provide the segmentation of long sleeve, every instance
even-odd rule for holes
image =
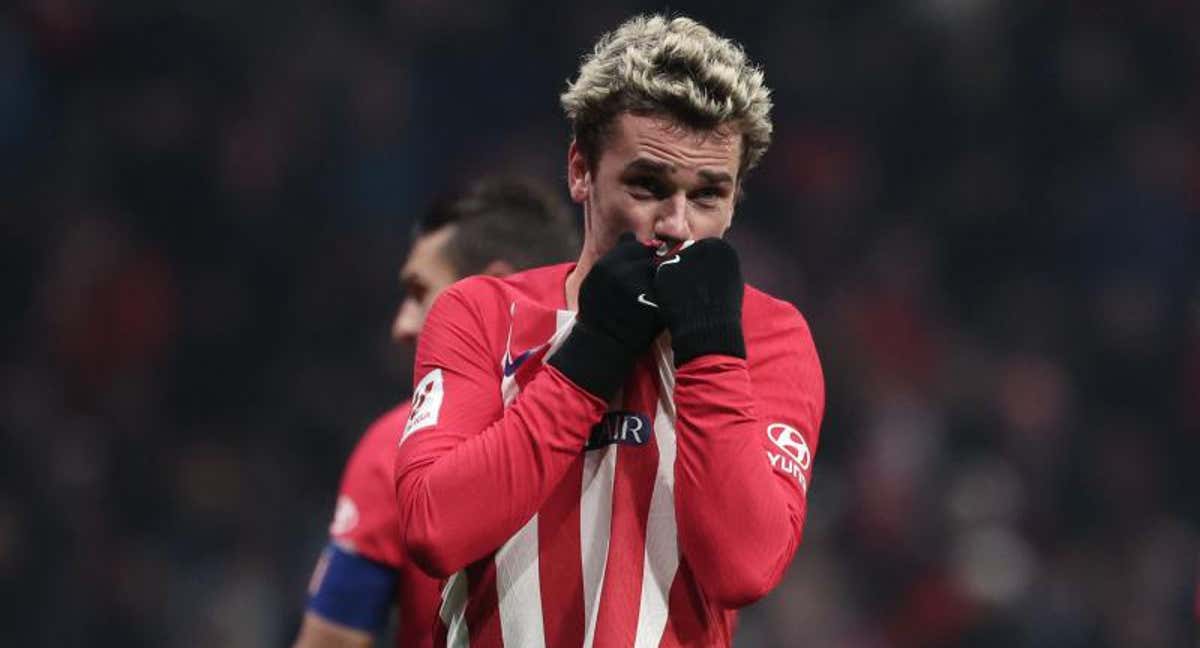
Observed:
[[[602,415],[606,404],[574,385],[553,367],[541,366],[510,407],[504,408],[501,393],[501,356],[494,327],[508,311],[493,304],[490,313],[485,310],[496,297],[484,278],[458,283],[439,298],[428,318],[417,352],[413,411],[404,432],[396,464],[397,499],[406,547],[414,561],[434,577],[444,577],[495,551],[536,513],[555,485],[581,453],[590,428]]]
[[[389,412],[373,423],[357,444],[346,464],[338,494],[337,510],[330,531],[334,541],[362,556],[397,569],[404,563],[404,556],[395,533],[398,513],[396,509],[392,476],[397,441],[408,415],[408,407],[400,406]]]
[[[824,407],[824,386],[819,362],[807,326],[797,312],[789,307],[780,317],[772,317],[765,333],[747,336],[748,361],[726,356],[701,356],[678,369],[674,394],[677,410],[678,446],[676,504],[680,546],[703,591],[721,606],[735,609],[761,598],[780,581],[800,542],[806,515],[806,495]]]

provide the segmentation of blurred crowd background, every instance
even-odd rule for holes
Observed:
[[[0,8],[0,249],[4,316],[0,380],[0,644],[7,646],[282,646],[294,637],[312,564],[325,538],[342,461],[368,422],[408,394],[410,358],[388,342],[389,319],[401,296],[396,276],[414,218],[440,193],[495,169],[538,176],[562,191],[568,134],[556,97],[598,34],[655,5],[478,0],[192,1],[17,0]],[[736,644],[741,647],[1196,646],[1200,411],[1200,4],[1187,0],[1033,2],[991,0],[815,1],[670,5],[743,42],[775,90],[775,143],[749,181],[731,233],[752,283],[796,303],[811,323],[827,375],[828,399],[804,543],[783,585],[744,613]]]

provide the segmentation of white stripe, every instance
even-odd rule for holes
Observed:
[[[679,556],[674,501],[676,447],[675,408],[673,400],[674,378],[673,356],[667,336],[661,336],[658,341],[657,356],[660,394],[654,421],[654,432],[659,454],[658,467],[647,520],[645,558],[637,627],[634,646],[638,648],[651,648],[659,645],[667,622],[670,590],[679,566]]]
[[[503,641],[506,646],[545,647],[545,634],[540,582],[538,527],[538,517],[536,514],[498,550],[495,557],[497,593]],[[548,355],[562,343],[574,320],[574,313],[559,310],[556,315],[556,333],[551,339],[553,343]],[[506,408],[518,396],[519,388],[514,380],[505,379],[500,386]],[[515,305],[509,313],[515,315]]]
[[[538,517],[537,514],[499,549],[495,557],[497,590],[504,646],[545,646],[545,642],[538,553]]]
[[[465,571],[458,571],[450,577],[442,591],[442,604],[439,611],[439,615],[442,621],[448,627],[446,644],[447,648],[469,648],[469,634],[465,619],[465,611],[468,594],[468,584]]]
[[[593,645],[610,541],[613,498],[613,486],[619,445],[613,444],[602,451],[594,450],[585,453],[582,483],[580,530],[585,622],[584,648],[589,648]]]
[[[550,340],[551,346],[544,357],[543,361],[548,360],[563,344],[574,325],[576,312],[572,311],[562,310],[556,310],[556,331]]]
[[[516,302],[515,301],[510,304],[509,316],[510,320],[505,345],[505,351],[500,363],[502,380],[501,387],[502,402],[506,408],[515,398],[519,390],[515,377],[515,373],[512,375],[504,375],[503,369],[511,360],[511,352],[512,334],[515,321]]]

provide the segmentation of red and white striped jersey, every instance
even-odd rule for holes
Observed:
[[[413,402],[395,465],[402,534],[413,559],[431,574],[446,579],[439,616],[438,645],[534,647],[719,646],[730,644],[737,609],[761,597],[779,582],[799,543],[806,513],[806,496],[824,403],[823,377],[808,327],[794,307],[747,286],[742,311],[747,360],[710,354],[675,369],[667,333],[640,359],[613,403],[603,403],[544,362],[562,343],[575,321],[565,304],[565,281],[572,264],[530,270],[504,279],[473,277],[448,288],[433,307],[418,345]]]

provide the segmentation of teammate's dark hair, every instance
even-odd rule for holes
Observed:
[[[504,261],[519,270],[573,260],[579,252],[580,241],[578,228],[565,202],[540,184],[524,178],[494,177],[477,182],[464,192],[437,201],[416,225],[416,236],[424,236],[450,225],[456,225],[456,231],[441,251],[461,277],[483,272],[492,261]]]

